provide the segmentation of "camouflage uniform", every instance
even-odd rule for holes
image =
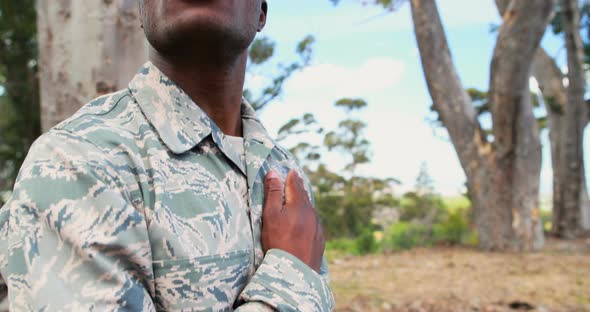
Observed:
[[[333,309],[334,301],[329,287],[326,261],[319,275],[294,256],[280,250],[271,250],[264,254],[261,244],[261,217],[264,199],[263,182],[266,174],[271,168],[285,177],[290,169],[300,170],[293,157],[271,139],[256,117],[252,107],[244,101],[241,107],[245,155],[241,156],[238,150],[214,123],[182,90],[166,77],[152,63],[147,63],[131,82],[128,89],[96,99],[36,141],[21,169],[12,197],[0,211],[0,270],[8,286],[8,302],[11,310],[73,310],[78,311],[129,310],[133,311],[176,310],[221,311],[327,311]]]

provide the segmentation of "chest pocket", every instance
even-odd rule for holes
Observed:
[[[206,256],[184,260],[177,260],[155,261],[153,267],[155,277],[156,293],[155,303],[158,310],[170,311],[177,310],[208,311],[229,311],[247,282],[251,256],[249,251],[237,251],[221,255]]]
[[[192,161],[182,162],[178,161],[171,166],[174,170],[155,183],[154,188],[155,197],[153,214],[149,228],[155,283],[155,300],[158,310],[167,310],[218,311],[231,310],[233,303],[246,284],[252,265],[253,241],[248,212],[248,204],[244,197],[244,189],[247,193],[246,178],[237,171],[228,168],[214,162]]]
[[[252,236],[250,222],[248,214],[248,202],[244,197],[247,192],[247,185],[246,178],[240,173],[230,168],[216,166],[214,163],[207,166],[200,164],[182,170],[182,163],[175,167],[175,172],[155,185],[155,201],[153,215],[149,229],[153,260],[157,261],[164,260],[191,259],[208,256],[223,255],[238,251],[252,249]]]

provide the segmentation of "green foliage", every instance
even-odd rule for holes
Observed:
[[[393,225],[389,230],[389,234],[386,239],[384,245],[384,250],[390,250],[397,251],[411,249],[420,246],[426,246],[431,245],[430,230],[427,226],[418,223],[404,222],[400,222]]]
[[[401,202],[400,217],[400,221],[411,221],[418,220],[430,224],[440,221],[445,212],[445,206],[442,197],[434,193],[433,181],[428,172],[427,166],[423,162],[416,180],[415,191],[404,194]]]
[[[466,242],[470,233],[469,220],[464,210],[458,210],[449,213],[444,221],[433,226],[432,238],[434,243],[446,243],[456,245]]]
[[[347,238],[342,238],[336,239],[326,242],[326,251],[338,251],[346,255],[350,255],[359,256],[376,253],[381,251],[381,244],[375,239],[374,234],[370,229],[366,229],[364,232],[355,239]]]
[[[427,247],[437,244],[454,245],[477,246],[478,242],[477,232],[471,229],[469,214],[468,210],[457,210],[448,214],[443,221],[432,226],[415,221],[409,222],[400,221],[394,224],[385,231],[385,238],[381,241],[376,240],[373,227],[369,227],[362,231],[360,235],[355,239],[345,238],[335,239],[327,242],[326,250],[337,250],[348,255],[363,255],[377,253],[383,251],[400,251],[412,249],[418,247]]]
[[[364,228],[353,238],[337,238],[328,242],[326,248],[332,256],[353,255],[362,255],[387,251],[401,251],[419,247],[426,247],[434,245],[453,245],[478,246],[478,236],[471,224],[471,203],[464,197],[441,199],[441,202],[449,203],[449,208],[440,211],[440,216],[436,222],[430,224],[419,218],[406,221],[400,221],[393,224],[382,232],[374,225],[370,224]],[[543,216],[545,220],[550,221],[550,216]]]
[[[328,132],[324,139],[324,144],[329,151],[338,150],[349,157],[350,161],[345,168],[349,173],[354,178],[356,169],[359,165],[370,162],[369,150],[370,142],[363,137],[363,132],[366,127],[366,123],[353,116],[353,112],[366,107],[367,103],[362,99],[355,99],[345,98],[336,102],[335,105],[338,108],[343,108],[347,114],[347,118],[339,123],[338,130]]]
[[[263,64],[269,60],[274,54],[275,48],[275,44],[272,40],[267,37],[263,37],[254,41],[250,48],[249,53],[249,58],[251,63],[257,65]]]
[[[0,163],[0,192],[11,190],[18,171],[32,143],[40,134],[40,114],[37,69],[36,17],[34,0],[23,0],[21,1],[0,1],[0,8]]]
[[[471,203],[468,197],[461,195],[458,196],[448,197],[443,198],[443,204],[446,208],[447,211],[452,212],[463,209],[464,210],[470,209],[471,205]]]
[[[376,241],[373,230],[370,228],[368,228],[361,232],[361,233],[357,238],[355,242],[357,254],[362,255],[370,254],[375,253],[380,250],[380,244]]]
[[[279,129],[278,134],[277,141],[283,141],[289,137],[291,137],[302,134],[313,133],[321,134],[323,132],[323,128],[320,127],[314,115],[310,113],[305,113],[302,117],[298,118],[294,118],[289,121]]]
[[[290,152],[298,158],[301,163],[315,189],[315,204],[323,224],[326,237],[332,239],[347,237],[361,239],[358,251],[362,253],[369,252],[373,248],[366,229],[371,228],[371,219],[376,206],[395,202],[391,195],[384,194],[377,195],[397,181],[393,179],[380,179],[369,177],[360,177],[355,175],[356,166],[369,161],[368,149],[371,143],[362,136],[365,127],[365,123],[352,116],[354,111],[358,111],[368,105],[363,99],[342,99],[335,103],[336,107],[344,109],[347,114],[347,118],[340,122],[338,129],[324,135],[324,149],[320,146],[309,143],[309,134],[322,135],[324,130],[312,114],[305,114],[301,117],[292,119],[280,128],[278,140],[283,141],[301,139],[300,135],[306,134],[306,140],[298,142],[291,146]],[[331,171],[326,165],[321,162],[321,152],[326,150],[331,151],[336,150],[343,156],[349,159],[349,163],[345,166],[347,176]]]
[[[244,96],[256,110],[261,110],[282,94],[285,82],[296,72],[301,70],[308,66],[311,60],[313,52],[313,45],[316,39],[312,36],[308,35],[297,44],[296,51],[299,57],[299,60],[294,61],[287,65],[279,64],[276,72],[272,76],[271,81],[268,85],[258,92],[250,89],[245,89],[243,93]],[[271,61],[275,51],[275,42],[267,37],[262,37],[255,40],[252,44],[249,51],[249,63],[248,72],[254,72],[257,68],[267,66]],[[269,72],[268,68],[265,68],[265,72]]]
[[[490,112],[490,106],[488,100],[488,92],[479,90],[475,88],[468,88],[466,91],[470,97],[472,102],[475,107],[478,114],[479,115]]]
[[[335,250],[343,252],[349,255],[356,255],[358,254],[357,247],[357,241],[353,239],[345,238],[339,238],[341,239],[337,239],[331,240],[326,242],[326,250]]]
[[[367,105],[366,101],[362,99],[343,98],[343,99],[338,100],[335,104],[336,107],[340,107],[344,108],[349,112],[360,109],[365,108]]]
[[[580,30],[583,43],[584,47],[585,61],[586,64],[590,64],[590,1],[586,0],[582,0],[580,3]],[[563,34],[564,31],[561,10],[560,5],[557,5],[555,14],[550,26],[554,34]]]
[[[444,215],[445,211],[445,207],[441,197],[435,194],[419,194],[415,192],[409,192],[403,195],[401,203],[400,216],[400,220],[405,221],[422,220],[429,223],[438,222]]]

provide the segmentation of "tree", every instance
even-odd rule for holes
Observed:
[[[361,99],[344,98],[333,104],[347,113],[345,119],[340,122],[337,129],[330,131],[323,136],[324,147],[312,144],[311,135],[324,135],[324,130],[312,114],[306,114],[302,117],[292,119],[279,130],[278,140],[292,144],[290,150],[299,160],[310,179],[315,191],[315,203],[324,226],[326,237],[330,239],[345,237],[358,238],[362,248],[369,247],[366,243],[374,230],[372,220],[375,209],[385,207],[389,208],[398,206],[399,202],[393,195],[391,191],[392,185],[400,183],[395,178],[383,179],[359,176],[356,169],[370,160],[369,150],[370,142],[364,137],[363,132],[366,124],[354,114],[366,107],[367,103]],[[337,152],[347,160],[342,173],[330,170],[326,164],[321,161],[324,152]]]
[[[308,35],[299,42],[296,48],[296,52],[300,59],[292,62],[288,65],[279,64],[278,69],[268,85],[258,92],[248,89],[244,89],[244,96],[256,111],[261,110],[282,94],[284,84],[294,73],[303,69],[308,66],[311,60],[313,51],[313,45],[316,39],[312,36]],[[252,73],[258,68],[270,62],[274,55],[275,47],[275,42],[266,36],[255,40],[252,44],[249,51],[249,62],[248,71]],[[267,67],[264,71],[268,71]]]
[[[419,195],[426,194],[430,194],[434,192],[434,182],[432,178],[429,173],[427,163],[423,162],[421,165],[419,173],[416,179],[415,187],[416,193],[421,194]]]
[[[85,103],[97,96],[125,88],[141,64],[147,60],[147,49],[138,14],[137,0],[100,1],[38,0],[36,4],[38,19],[38,32],[40,56],[41,106],[42,129],[46,130],[74,113]]]
[[[559,68],[556,61],[548,55],[544,49],[540,48],[534,58],[532,74],[539,83],[548,115],[553,172],[553,233],[561,237],[568,238],[576,237],[585,230],[590,230],[590,202],[588,196],[584,171],[583,142],[584,129],[590,119],[588,106],[584,98],[585,92],[584,51],[589,52],[588,42],[585,47],[579,31],[581,21],[580,12],[577,1],[561,1],[558,7],[558,13],[553,22],[554,32],[564,34],[566,45],[569,72],[565,76]],[[590,16],[590,4],[584,3],[581,10]],[[590,31],[589,19],[585,19],[586,30]],[[568,84],[564,85],[566,76]],[[503,9],[500,2],[499,9]],[[588,53],[585,60],[588,61]]]
[[[564,184],[560,191],[560,196],[563,201],[559,213],[560,217],[554,227],[555,231],[569,238],[575,238],[583,229],[583,221],[580,197],[584,173],[583,158],[583,139],[584,129],[588,121],[588,115],[584,98],[585,92],[585,75],[583,67],[584,59],[584,48],[579,31],[580,14],[577,0],[561,0],[562,19],[566,42],[568,61],[568,71],[567,104],[563,114],[565,121],[562,138],[562,151],[559,171]]]
[[[416,36],[420,50],[424,72],[435,107],[450,135],[467,178],[474,205],[475,219],[481,247],[485,249],[502,249],[529,250],[544,245],[538,206],[538,191],[541,159],[538,127],[532,111],[532,103],[528,85],[531,62],[546,28],[553,6],[552,0],[534,1],[510,1],[503,18],[505,22],[500,27],[491,65],[491,73],[488,100],[493,121],[493,136],[491,140],[483,133],[470,99],[458,78],[434,0],[412,0],[411,4]]]
[[[487,97],[493,122],[492,135],[487,135],[479,123],[478,116],[469,95],[461,83],[454,64],[435,0],[411,0],[412,17],[426,81],[436,110],[449,134],[467,178],[467,182],[474,206],[475,222],[478,231],[480,247],[489,250],[528,250],[542,248],[543,236],[538,203],[538,195],[541,158],[539,132],[532,110],[533,106],[528,84],[532,60],[547,26],[554,4],[552,0],[527,1],[510,1],[503,17],[504,21],[499,31],[491,65],[490,90]],[[402,2],[394,0],[379,0],[374,3],[390,8]]]
[[[38,84],[37,73],[37,48],[34,0],[23,0],[21,1],[0,1],[0,112],[0,174],[0,207],[2,203],[2,192],[11,190],[17,174],[30,146],[40,133]]]
[[[352,117],[353,112],[366,108],[367,104],[363,99],[342,98],[335,103],[335,107],[344,109],[347,114],[348,118],[340,122],[338,131],[332,131],[326,134],[324,141],[324,145],[330,150],[337,149],[350,156],[350,160],[345,169],[349,173],[351,180],[354,180],[357,167],[370,161],[370,157],[368,148],[370,144],[368,140],[363,137],[363,132],[366,127],[366,123],[357,118]]]
[[[421,165],[418,175],[415,182],[415,187],[413,191],[404,194],[400,211],[400,220],[406,222],[415,222],[417,221],[430,228],[435,223],[440,222],[446,213],[443,201],[440,195],[436,194],[434,188],[434,182],[428,170],[427,164],[424,161]]]

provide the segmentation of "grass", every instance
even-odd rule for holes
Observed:
[[[408,251],[374,255],[341,258],[336,254],[332,254],[335,260],[330,265],[331,284],[336,298],[337,311],[437,311],[443,312],[460,311],[513,311],[508,306],[514,302],[525,302],[541,310],[562,312],[577,311],[590,311],[590,295],[585,277],[590,276],[590,241],[565,242],[549,239],[545,251],[530,254],[481,252],[474,248],[450,247],[419,248]],[[564,248],[563,244],[569,244],[568,248]]]

